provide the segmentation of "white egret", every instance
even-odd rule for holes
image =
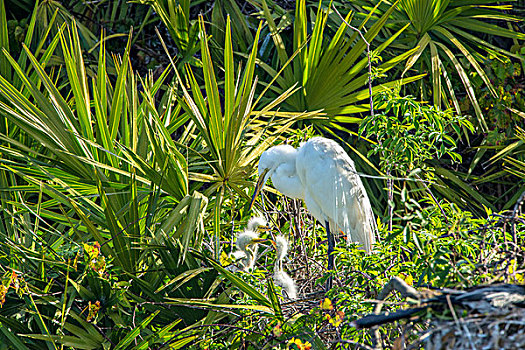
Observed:
[[[347,242],[358,242],[366,252],[370,253],[376,237],[376,227],[374,217],[369,199],[352,160],[338,143],[332,140],[321,137],[313,137],[296,149],[289,145],[280,145],[269,148],[261,155],[258,166],[259,179],[250,205],[253,205],[254,199],[270,177],[275,188],[288,197],[304,200],[307,208],[314,217],[325,225],[328,242],[328,269],[333,271],[334,263],[333,253],[334,242],[331,230],[341,231],[347,235]],[[328,289],[331,283],[329,278]]]
[[[259,238],[259,231],[267,229],[266,224],[266,219],[258,217],[252,217],[249,221],[246,229],[237,236],[236,241],[236,246],[238,250],[232,253],[232,256],[235,261],[238,261],[244,271],[248,272],[254,268],[257,257],[258,249],[258,243],[265,242],[269,240]]]
[[[283,261],[287,254],[288,250],[288,242],[286,238],[282,235],[278,235],[275,240],[274,244],[276,249],[276,259],[274,269],[273,279],[275,284],[281,286],[283,290],[290,299],[297,299],[297,288],[295,283],[293,279],[284,271],[283,266]]]

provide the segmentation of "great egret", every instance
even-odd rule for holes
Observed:
[[[269,240],[259,238],[258,230],[259,231],[267,229],[265,219],[260,217],[252,217],[249,221],[246,229],[237,236],[236,241],[236,246],[238,250],[232,253],[234,260],[239,262],[243,270],[247,272],[253,269],[257,258],[258,248],[258,243],[265,242]]]
[[[288,250],[288,242],[286,238],[282,235],[278,235],[275,240],[274,244],[276,249],[276,259],[274,269],[273,279],[275,284],[281,286],[285,292],[289,299],[297,299],[297,288],[295,283],[293,279],[284,271],[283,266],[283,261],[287,254]]]
[[[347,235],[347,242],[353,241],[358,242],[367,253],[371,253],[371,248],[375,241],[376,227],[370,201],[355,168],[354,163],[340,145],[334,141],[323,137],[313,137],[296,149],[289,145],[280,145],[272,147],[262,153],[258,166],[259,177],[250,206],[254,203],[256,197],[270,177],[275,188],[288,197],[303,199],[309,212],[318,220],[325,225],[328,241],[328,269],[333,271],[334,263],[333,251],[334,247],[334,240],[330,229],[341,231]],[[331,282],[329,278],[328,288]]]

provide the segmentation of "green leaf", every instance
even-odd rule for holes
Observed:
[[[220,264],[213,260],[200,255],[200,257],[208,262],[234,285],[241,290],[258,302],[262,306],[272,309],[272,304],[270,300],[251,285],[245,282],[233,273],[223,268]]]
[[[115,350],[118,350],[127,348],[140,334],[151,322],[158,314],[161,310],[157,310],[140,322],[141,323],[137,326],[131,331],[116,345]]]

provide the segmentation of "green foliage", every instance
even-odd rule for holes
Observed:
[[[368,78],[368,63],[366,42],[370,43],[376,38],[394,9],[395,4],[375,23],[364,33],[364,38],[360,37],[359,33],[348,28],[346,23],[341,22],[334,37],[327,38],[325,31],[330,10],[319,6],[314,21],[308,19],[305,0],[296,2],[295,16],[293,24],[293,55],[287,52],[284,42],[264,0],[262,7],[271,32],[276,51],[282,68],[294,56],[293,63],[285,68],[281,77],[277,78],[276,82],[282,92],[298,83],[302,87],[301,91],[290,98],[283,105],[289,111],[308,111],[321,110],[328,115],[328,126],[340,129],[342,123],[360,123],[358,113],[370,110],[368,102],[370,93],[366,85]],[[390,79],[373,88],[372,96],[396,85],[408,84],[422,77],[420,75],[399,80]],[[414,51],[410,50],[379,65],[374,68],[384,74],[408,57]],[[374,49],[374,56],[380,55],[406,28],[401,28],[387,40]],[[373,9],[357,27],[362,30],[374,12]],[[274,78],[278,71],[266,65],[261,66]],[[346,22],[351,21],[353,13],[350,12],[346,18]]]
[[[219,258],[219,246],[221,211],[225,197],[234,194],[249,199],[244,189],[250,184],[247,180],[253,170],[255,161],[269,144],[288,128],[296,119],[310,117],[315,113],[296,114],[279,112],[272,110],[295,91],[293,87],[265,105],[262,109],[257,111],[255,107],[268,87],[255,100],[255,91],[259,80],[254,75],[257,47],[254,45],[243,72],[235,73],[231,35],[229,17],[227,21],[224,56],[224,96],[221,102],[219,86],[206,39],[201,41],[204,84],[206,95],[202,93],[199,85],[191,69],[187,67],[186,74],[192,94],[181,84],[184,98],[182,105],[187,115],[191,119],[199,133],[194,145],[203,144],[205,150],[193,149],[205,163],[206,167],[202,174],[195,174],[192,178],[210,185],[203,193],[208,196],[215,195],[214,210],[215,259]],[[202,17],[200,23],[200,31],[202,38],[206,37]],[[176,72],[179,82],[183,78]]]
[[[399,44],[392,46],[405,53],[408,49],[417,49],[406,62],[403,74],[414,67],[419,72],[428,72],[431,79],[431,93],[435,107],[455,108],[457,114],[461,114],[458,93],[455,88],[457,78],[452,75],[457,74],[475,111],[479,129],[487,131],[487,123],[469,75],[469,71],[476,72],[492,95],[496,97],[496,91],[482,64],[488,55],[514,57],[520,57],[485,39],[487,35],[524,40],[525,36],[521,33],[495,24],[490,21],[495,19],[509,23],[519,21],[519,18],[507,13],[511,5],[496,4],[492,1],[452,1],[430,0],[401,0],[384,28],[387,39],[402,27],[408,26],[400,38]],[[430,98],[429,85],[423,84],[420,89],[421,98],[425,99]],[[390,10],[389,4],[379,5],[380,14]],[[376,2],[370,1],[368,6],[374,6]],[[449,96],[451,101],[444,97]]]
[[[375,304],[373,300],[392,277],[399,277],[416,288],[467,288],[482,284],[497,282],[522,283],[525,271],[521,262],[523,251],[513,251],[525,238],[525,227],[523,214],[515,224],[516,238],[512,236],[508,228],[510,221],[504,215],[487,212],[485,219],[474,218],[471,213],[459,209],[454,205],[440,203],[448,218],[448,224],[444,220],[441,212],[433,203],[423,200],[418,203],[418,215],[397,219],[392,232],[387,232],[385,224],[380,226],[380,235],[385,238],[376,245],[374,254],[367,255],[356,247],[347,247],[344,243],[337,245],[335,262],[337,273],[334,277],[334,288],[325,296],[319,294],[297,312],[287,313],[287,305],[283,304],[284,319],[268,313],[254,313],[245,308],[238,317],[233,317],[235,328],[221,327],[207,329],[205,347],[232,348],[240,347],[269,349],[274,347],[282,349],[295,348],[293,344],[311,343],[313,349],[325,349],[327,337],[337,344],[345,342],[371,344],[370,331],[355,329],[351,322],[362,315],[374,312]],[[246,283],[263,291],[267,290],[265,279],[269,274],[264,268],[252,274],[241,273],[240,277]],[[384,307],[390,312],[405,307],[411,303],[393,295]],[[396,326],[385,326],[380,328],[383,339],[393,339],[401,335]],[[245,293],[244,297],[238,296],[238,302],[250,305],[258,302]],[[407,334],[407,340],[417,340],[417,334]],[[299,255],[297,246],[291,250]],[[422,233],[416,238],[415,231]],[[411,230],[404,229],[410,224]],[[407,237],[407,232],[415,237]]]
[[[0,77],[0,93],[4,99],[0,108],[7,118],[0,148],[3,189],[2,194],[1,256],[3,273],[17,272],[24,292],[22,298],[7,298],[1,321],[16,333],[2,340],[19,347],[54,347],[60,344],[77,348],[97,348],[110,345],[123,348],[133,343],[140,348],[167,341],[180,333],[181,325],[192,324],[206,317],[208,312],[193,312],[188,309],[186,299],[204,299],[217,291],[216,272],[201,266],[187,251],[190,246],[199,246],[202,241],[203,216],[209,199],[196,192],[188,193],[187,163],[170,136],[180,125],[177,98],[170,89],[162,93],[160,89],[167,71],[156,81],[149,77],[140,86],[143,93],[139,98],[139,86],[129,63],[129,45],[122,59],[115,58],[116,78],[108,79],[104,46],[99,50],[97,75],[90,80],[87,75],[76,26],[59,31],[38,59],[25,46],[22,61],[31,65],[23,68],[5,49],[3,53],[21,85],[19,89],[4,77]],[[59,44],[70,90],[66,98],[60,93],[61,83],[44,65]],[[79,256],[94,240],[100,249],[89,248],[85,254],[93,256],[82,260]],[[189,340],[179,338],[172,347],[183,347]],[[151,308],[156,303],[163,304],[163,310]],[[100,327],[112,330],[106,333]],[[156,261],[156,268],[149,268]]]
[[[173,40],[178,51],[176,55],[180,60],[179,64],[182,66],[187,63],[194,64],[198,64],[198,60],[194,56],[199,51],[201,41],[198,36],[199,30],[196,21],[190,19],[190,10],[192,5],[190,0],[175,1],[167,0],[138,0],[137,2],[150,5],[155,11],[168,30]]]
[[[391,277],[400,277],[417,288],[468,287],[495,282],[524,283],[523,249],[525,220],[516,203],[523,198],[525,133],[519,125],[523,114],[520,62],[504,60],[502,54],[518,60],[521,35],[493,24],[486,19],[514,21],[510,7],[485,2],[419,1],[334,3],[349,23],[364,33],[365,40],[323,2],[297,1],[295,11],[278,2],[253,0],[246,4],[228,0],[203,1],[77,2],[38,2],[0,0],[0,349],[114,349],[185,348],[322,349],[362,343],[372,345],[369,332],[355,329],[350,322],[374,309],[373,299]],[[298,283],[300,300],[289,302],[272,280],[273,249],[261,250],[257,268],[249,273],[232,271],[221,263],[236,227],[249,219],[247,204],[258,157],[269,146],[285,139],[295,146],[323,129],[351,149],[359,171],[374,175],[386,171],[404,178],[395,180],[393,230],[387,230],[384,224],[389,218],[378,215],[381,239],[370,256],[355,247],[337,246],[335,286],[326,296],[320,291],[326,279],[324,232],[297,202],[284,200],[270,187],[265,202],[273,226],[268,239],[278,232],[287,235],[292,245],[285,268]],[[433,106],[391,91],[393,87],[416,91],[410,84],[431,71]],[[363,180],[379,214],[387,203],[381,180]],[[488,135],[480,135],[468,113],[460,117],[440,105],[478,114],[477,125],[490,128]],[[362,119],[369,111],[368,70],[372,71],[375,116]],[[389,326],[379,329],[387,344],[400,335],[398,327]],[[513,48],[496,53],[502,43],[494,44],[493,35],[514,39]],[[395,296],[385,308],[393,311],[408,304]],[[150,25],[160,19],[163,42]],[[401,64],[416,74],[403,80]],[[345,123],[361,123],[361,138],[354,138],[356,127]],[[366,41],[370,43],[372,67],[368,67]],[[33,11],[26,19],[17,8]],[[487,52],[497,59],[484,61]],[[496,208],[514,209],[496,214]],[[426,181],[417,178],[421,168]],[[145,66],[156,71],[144,74]]]
[[[486,115],[487,123],[489,127],[489,135],[487,135],[487,144],[491,145],[500,144],[513,135],[514,127],[522,122],[525,117],[525,99],[523,95],[524,88],[520,82],[520,78],[523,74],[521,65],[517,62],[513,62],[509,59],[502,60],[492,59],[485,65],[488,78],[492,81],[496,83],[497,97],[492,96],[487,88],[482,85],[479,77],[472,80],[477,91],[480,91],[480,106]]]
[[[394,171],[402,177],[417,169],[430,170],[427,162],[433,159],[437,160],[446,155],[450,157],[453,162],[461,162],[461,156],[455,150],[456,142],[450,135],[451,128],[459,137],[462,127],[473,132],[473,126],[466,118],[453,115],[451,110],[441,111],[432,106],[419,103],[412,97],[400,97],[397,91],[393,90],[379,95],[374,104],[381,107],[381,113],[367,117],[360,126],[360,133],[370,137],[374,137],[377,141],[367,155],[381,154],[380,166],[383,171],[390,172]]]
[[[258,25],[254,18],[244,15],[238,3],[234,0],[216,0],[212,10],[211,21],[213,24],[210,29],[211,39],[215,45],[212,45],[221,50],[225,47],[226,31],[224,30],[229,17],[232,26],[231,31],[232,43],[234,51],[240,53],[247,53],[252,45],[255,44],[254,39],[253,31]]]
[[[363,256],[362,252],[340,249],[338,258],[343,270],[336,276],[343,276],[338,289],[333,290],[329,296],[337,301],[337,308],[350,316],[342,324],[340,332],[348,339],[359,342],[367,342],[368,333],[354,329],[349,322],[356,314],[369,313],[373,311],[374,304],[365,302],[373,295],[377,295],[391,278],[397,276],[405,280],[408,284],[420,287],[435,287],[466,288],[481,284],[492,283],[497,281],[519,283],[523,280],[523,274],[516,275],[514,264],[510,232],[500,225],[505,221],[501,216],[488,212],[485,219],[474,219],[469,212],[464,212],[452,205],[442,204],[450,223],[445,225],[438,209],[434,205],[427,206],[422,210],[420,219],[416,218],[416,228],[422,232],[421,241],[407,241],[402,233],[405,224],[396,225],[392,234],[388,235],[384,241],[377,245],[378,253],[370,256]],[[525,227],[522,222],[515,227],[518,233],[517,242],[523,242]],[[389,333],[388,338],[393,339],[399,335],[394,327],[386,327],[382,333]],[[388,306],[389,310],[397,309],[395,301],[401,301],[396,297],[393,303]],[[486,254],[487,249],[493,250],[494,254]]]

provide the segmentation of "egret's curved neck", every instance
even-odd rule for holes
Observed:
[[[284,270],[283,269],[282,264],[282,260],[278,258],[277,257],[275,262],[274,269],[274,273],[280,271]]]
[[[245,251],[247,258],[246,270],[252,269],[254,268],[257,256],[258,245],[255,245],[251,247],[247,247]]]
[[[281,163],[274,171],[271,176],[272,181],[275,188],[286,196],[298,199],[304,199],[304,190],[303,185],[296,171],[295,158],[286,162]]]

